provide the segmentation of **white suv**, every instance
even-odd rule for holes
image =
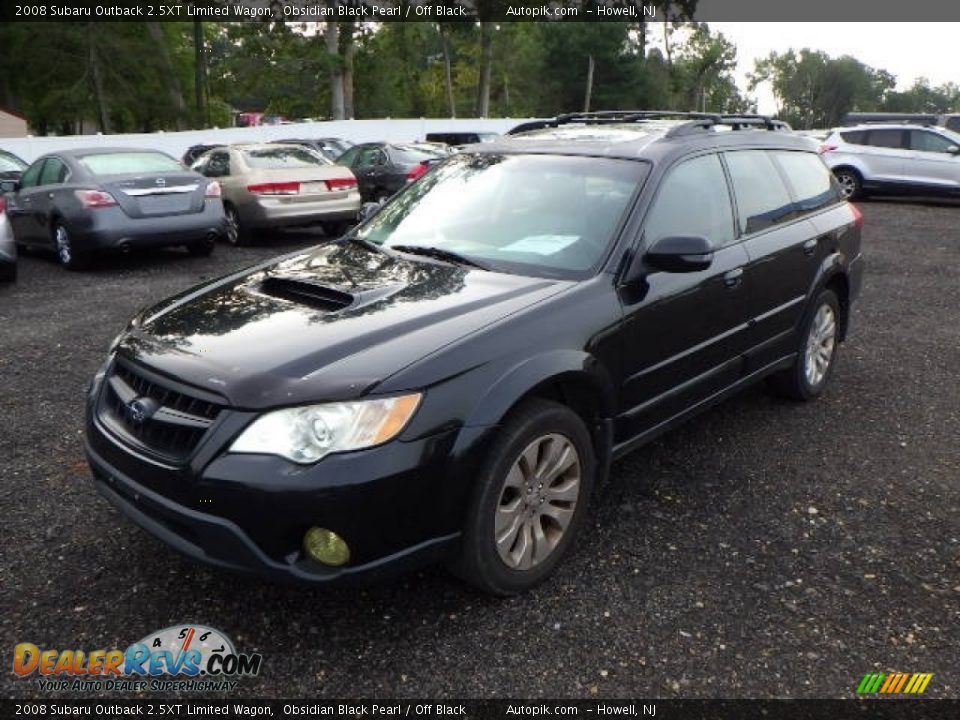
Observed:
[[[960,194],[960,134],[942,127],[886,123],[882,124],[866,124],[835,129],[824,141],[820,148],[821,155],[836,177],[846,198],[850,198],[875,193],[929,195]]]

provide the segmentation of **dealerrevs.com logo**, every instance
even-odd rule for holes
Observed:
[[[104,691],[229,691],[235,688],[241,678],[258,675],[262,661],[261,654],[237,653],[232,642],[224,633],[209,627],[185,624],[171,627],[152,633],[125,649],[73,650],[43,649],[32,643],[19,643],[14,650],[13,672],[23,678],[36,678],[41,690]]]

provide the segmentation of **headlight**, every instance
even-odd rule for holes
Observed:
[[[292,408],[270,412],[257,419],[234,441],[230,452],[278,455],[297,463],[307,464],[316,462],[328,454],[356,450],[375,446],[391,440],[402,431],[419,405],[421,393],[397,397]]]

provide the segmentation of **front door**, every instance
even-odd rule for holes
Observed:
[[[649,270],[632,286],[623,287],[621,294],[624,309],[623,380],[615,443],[621,447],[677,416],[737,381],[741,375],[742,355],[748,345],[749,289],[744,271],[748,259],[744,247],[736,241],[729,191],[721,162],[715,153],[683,161],[669,170],[644,220],[641,253],[662,237],[695,235],[706,237],[715,249],[710,266],[705,270],[683,273]]]

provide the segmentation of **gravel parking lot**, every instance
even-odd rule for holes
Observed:
[[[239,651],[264,654],[261,676],[241,682],[237,695],[253,697],[849,697],[864,673],[878,671],[932,672],[927,696],[960,696],[960,319],[960,206],[947,203],[864,202],[867,282],[829,392],[816,404],[799,405],[777,400],[758,387],[703,415],[615,465],[576,553],[549,584],[526,596],[504,601],[478,596],[437,569],[366,590],[320,590],[268,584],[214,571],[182,558],[128,522],[94,491],[81,442],[84,389],[112,338],[138,308],[197,282],[317,240],[321,235],[288,234],[253,248],[219,247],[210,259],[195,259],[175,250],[108,259],[89,273],[66,273],[48,257],[21,257],[19,282],[0,288],[0,513],[0,646],[8,669],[14,644],[24,641],[55,648],[122,648],[156,629],[191,621],[219,628],[232,637]],[[0,680],[4,697],[52,697],[4,670]]]

